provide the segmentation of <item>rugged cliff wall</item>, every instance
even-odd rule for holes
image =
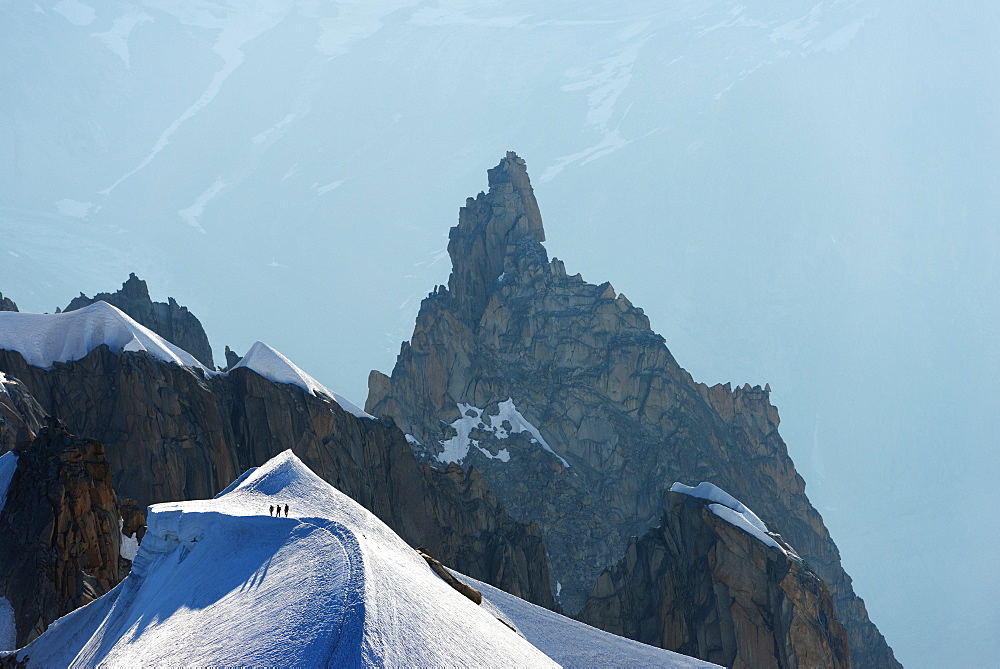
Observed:
[[[49,370],[28,366],[18,352],[0,350],[0,370],[29,388],[45,412],[62,418],[73,433],[90,435],[103,443],[115,476],[115,490],[142,505],[164,501],[212,497],[244,471],[290,448],[319,475],[375,513],[411,544],[424,546],[450,566],[542,605],[553,606],[545,550],[537,526],[513,521],[473,470],[434,471],[417,463],[402,433],[386,421],[356,418],[333,401],[311,395],[298,386],[274,383],[245,368],[209,378],[196,370],[162,362],[144,353],[126,352],[115,354],[102,345],[78,362],[56,363]]]
[[[620,563],[604,571],[597,580],[578,619],[608,631],[729,667],[794,669],[798,667],[851,667],[846,632],[836,618],[832,597],[824,583],[777,535],[771,537],[779,546],[770,546],[711,512],[708,501],[668,491],[660,525],[648,531],[641,539],[632,538]]]
[[[100,443],[89,439],[77,439],[51,418],[33,441],[20,443],[16,446],[17,464],[0,517],[0,596],[6,597],[14,609],[18,648],[36,638],[55,619],[95,599],[115,586],[128,571],[119,561],[121,533],[119,527],[120,516],[112,487],[111,472]]]
[[[8,377],[0,371],[0,455],[13,449],[18,442],[27,442],[33,440],[41,427],[45,416],[44,411],[31,394],[18,379]]]
[[[120,290],[114,293],[100,293],[91,298],[82,293],[71,301],[64,311],[70,311],[82,308],[99,301],[104,301],[119,308],[141,324],[152,330],[172,343],[188,352],[209,368],[214,368],[212,352],[208,338],[200,322],[186,307],[178,305],[174,298],[170,297],[167,303],[153,302],[150,298],[146,282],[131,274]]]
[[[391,377],[373,371],[366,411],[393,419],[410,436],[415,452],[432,463],[455,462],[478,469],[515,518],[536,520],[542,528],[561,602],[570,613],[579,611],[600,571],[621,559],[631,535],[642,535],[660,519],[663,491],[673,481],[712,481],[744,500],[794,545],[829,585],[858,666],[895,666],[892,652],[866,614],[840,564],[838,551],[807,497],[778,431],[778,415],[763,388],[698,385],[676,362],[659,335],[651,331],[647,317],[607,283],[595,286],[567,273],[563,263],[547,256],[539,213],[523,160],[510,152],[489,174],[489,193],[468,200],[450,234],[449,251],[454,266],[447,288],[439,287],[423,301],[411,340],[403,344]]]

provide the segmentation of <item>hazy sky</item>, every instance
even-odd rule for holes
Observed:
[[[486,187],[485,171],[512,149],[526,159],[545,223],[548,251],[593,284],[608,280],[646,312],[680,363],[702,382],[770,383],[788,447],[875,622],[906,666],[987,665],[1000,656],[1000,574],[994,489],[998,469],[1000,341],[1000,145],[1000,10],[994,2],[810,1],[558,2],[324,0],[104,2],[59,0],[0,7],[0,152],[0,289],[24,310],[53,311],[77,294],[116,289],[132,270],[148,281],[155,299],[174,296],[202,319],[220,360],[225,343],[244,353],[257,338],[268,342],[328,386],[363,405],[369,369],[389,372],[424,295],[448,278],[447,233],[465,199]]]

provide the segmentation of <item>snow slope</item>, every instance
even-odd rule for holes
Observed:
[[[481,591],[484,597],[483,606],[514,625],[530,643],[561,665],[568,667],[667,667],[675,668],[716,667],[716,665],[608,633],[530,603],[494,587],[456,572],[456,576]]]
[[[58,314],[40,314],[13,312],[0,312],[0,349],[17,350],[32,366],[48,368],[56,362],[67,362],[81,359],[100,345],[107,345],[112,352],[127,351],[144,351],[163,361],[209,371],[191,355],[140,324],[119,309],[103,301],[99,301],[82,309]]]
[[[247,353],[233,369],[244,367],[249,369],[274,382],[297,385],[313,395],[322,394],[334,400],[346,411],[359,418],[375,418],[341,396],[321,384],[275,349],[260,341],[256,341]]]
[[[489,613],[448,587],[405,542],[373,515],[314,475],[288,450],[245,476],[214,499],[154,505],[150,510],[146,534],[130,575],[109,594],[57,621],[45,633],[18,653],[41,666],[145,665],[396,666],[490,665],[551,666],[553,662]],[[289,517],[272,518],[267,511],[271,505],[290,505]]]

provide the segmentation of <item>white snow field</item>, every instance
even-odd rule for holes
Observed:
[[[164,665],[210,666],[555,666],[552,660],[496,619],[487,608],[477,606],[436,577],[420,556],[371,513],[317,477],[288,450],[245,475],[215,499],[153,505],[150,509],[148,528],[129,576],[107,595],[55,622],[46,632],[16,655],[40,666],[141,666]],[[289,517],[270,517],[269,506],[290,505]]]
[[[480,590],[483,595],[483,606],[498,616],[512,623],[528,641],[564,667],[669,667],[674,668],[717,667],[717,665],[608,633],[528,602],[492,586],[455,572],[457,577]]]
[[[208,370],[191,355],[140,324],[119,309],[103,301],[99,301],[82,309],[58,314],[41,314],[14,312],[0,312],[0,349],[17,350],[31,366],[49,368],[56,362],[68,362],[80,359],[102,344],[106,345],[113,351],[146,351],[158,359],[171,363]]]

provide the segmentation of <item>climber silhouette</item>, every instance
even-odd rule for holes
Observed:
[[[289,506],[286,504],[284,509],[286,519],[288,516],[289,510]]]
[[[274,505],[271,505],[269,508],[269,515],[273,516],[274,514]]]

